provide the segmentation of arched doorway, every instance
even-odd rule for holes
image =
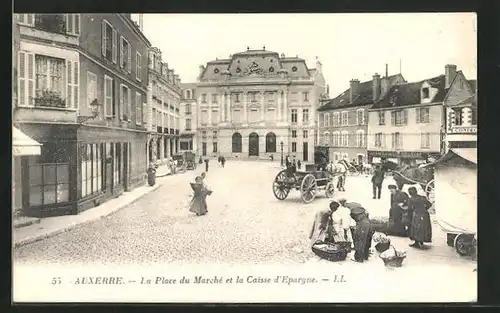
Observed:
[[[235,153],[241,153],[242,151],[242,138],[241,134],[236,132],[232,136],[232,152]]]
[[[256,133],[254,132],[249,135],[249,156],[258,156],[259,154],[259,135]]]
[[[272,132],[271,132],[266,135],[266,153],[276,153],[276,135]]]

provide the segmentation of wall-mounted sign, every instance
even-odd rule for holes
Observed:
[[[457,134],[458,133],[464,134],[477,133],[477,127],[475,126],[454,126],[450,129],[449,133]]]
[[[432,152],[423,152],[395,151],[368,151],[368,157],[371,158],[375,157],[390,158],[420,158],[424,159],[429,157],[438,158],[440,157],[440,153]]]

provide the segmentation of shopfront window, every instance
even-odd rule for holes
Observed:
[[[81,170],[81,177],[82,198],[99,192],[103,190],[103,185],[102,181],[103,177],[102,173],[103,169],[103,164],[104,158],[102,157],[103,149],[103,144],[85,144],[81,146],[82,155]]]

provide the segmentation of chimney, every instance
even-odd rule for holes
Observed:
[[[350,92],[349,96],[350,102],[353,102],[353,100],[357,94],[358,84],[359,86],[359,80],[355,79],[352,79],[350,82]]]
[[[381,87],[381,82],[380,75],[377,73],[376,72],[373,76],[372,87],[372,99],[374,102],[379,99],[380,95]]]
[[[139,14],[139,28],[141,31],[142,33],[143,31],[143,14]]]
[[[457,71],[457,67],[456,65],[448,64],[446,65],[445,66],[445,88],[449,88],[451,84],[451,83],[455,76]]]
[[[329,85],[327,85],[326,90],[326,95],[329,99],[330,95],[329,97],[330,93]]]
[[[388,75],[388,65],[386,62],[385,72],[385,76],[387,79]]]

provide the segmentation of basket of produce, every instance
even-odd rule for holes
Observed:
[[[400,251],[396,250],[394,246],[392,246],[388,249],[382,253],[379,256],[383,261],[386,267],[401,267],[403,262],[406,257],[406,252],[404,251]]]
[[[389,249],[391,242],[390,238],[385,235],[386,234],[380,233],[375,233],[373,236],[373,241],[375,244],[375,249],[380,253],[381,253]]]
[[[388,218],[370,218],[369,221],[371,225],[373,230],[377,232],[383,233],[387,233],[389,228],[389,222]]]
[[[312,249],[313,253],[314,253],[321,258],[334,262],[340,261],[344,261],[347,257],[348,251],[345,247],[345,244],[334,243],[330,243],[321,241],[317,241],[313,244]]]
[[[352,247],[352,243],[347,241],[339,241],[335,242],[336,244],[342,246],[340,247],[344,249],[348,252],[347,253],[351,252],[352,248],[350,247]]]

